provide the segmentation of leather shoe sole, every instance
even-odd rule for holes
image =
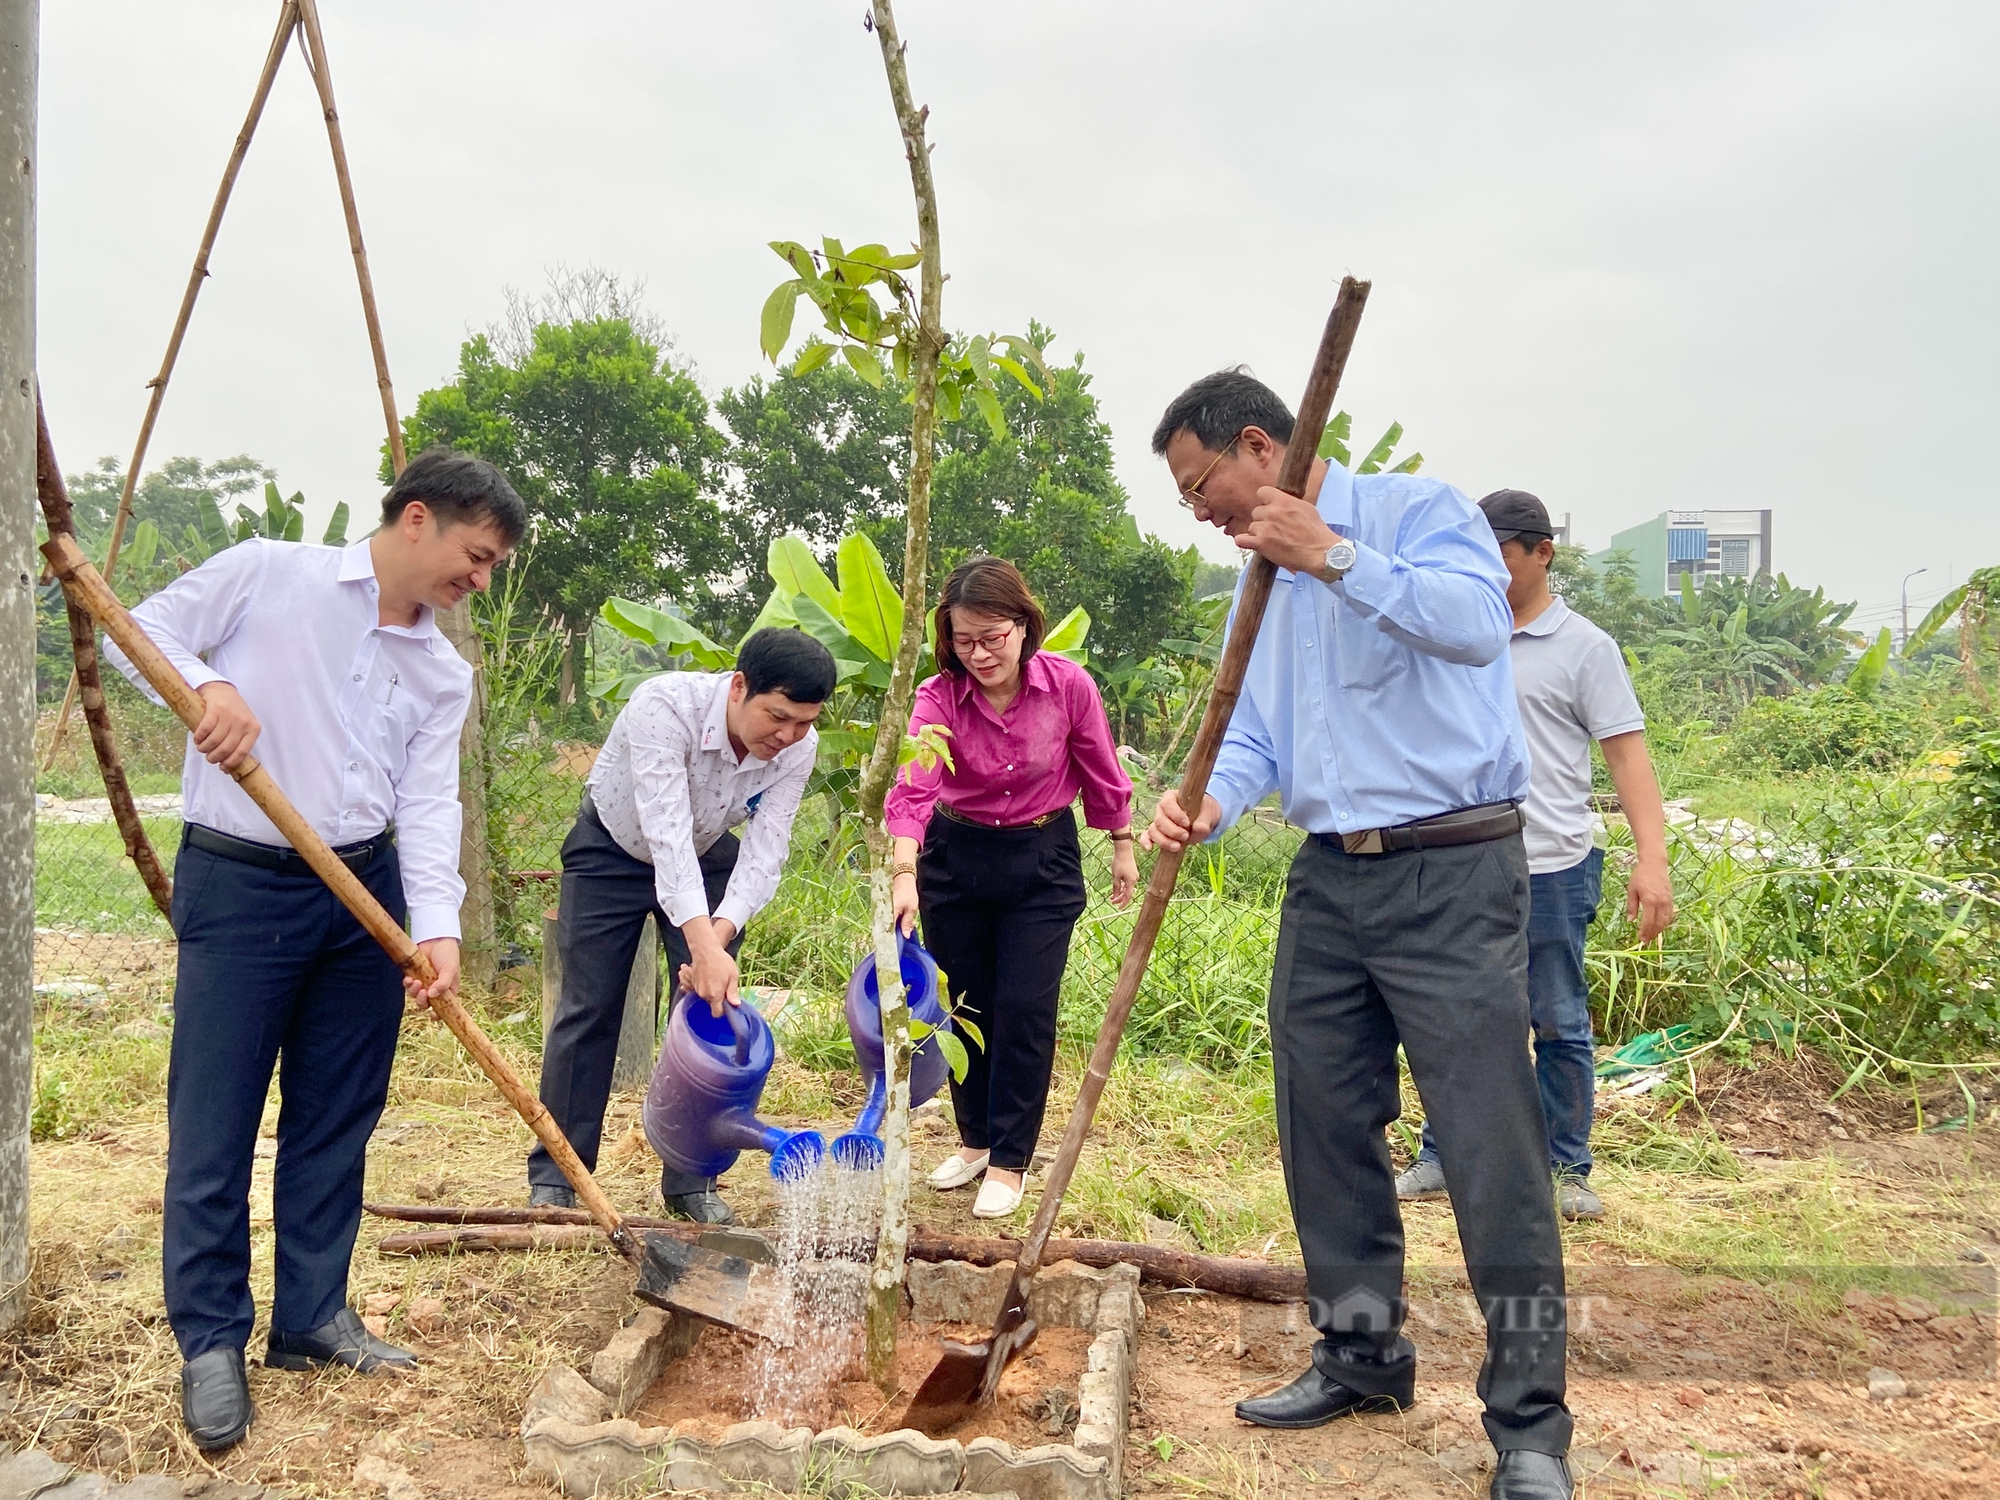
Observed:
[[[1320,1374],[1314,1367],[1277,1392],[1237,1403],[1233,1412],[1238,1419],[1257,1426],[1290,1431],[1319,1427],[1346,1415],[1361,1413],[1395,1413],[1415,1404],[1389,1395],[1364,1395]]]

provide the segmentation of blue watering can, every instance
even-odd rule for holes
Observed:
[[[886,1150],[878,1132],[886,1111],[887,1095],[879,994],[872,951],[855,967],[846,992],[846,1016],[857,1061],[868,1084],[867,1100],[851,1131],[836,1138],[831,1149],[837,1165],[854,1170],[868,1170],[880,1167]],[[913,1017],[942,1031],[951,1029],[941,1001],[940,971],[931,954],[912,937],[902,936],[899,961],[906,1002]],[[943,1085],[950,1068],[933,1034],[914,1049],[911,1059],[911,1107],[927,1102]]]
[[[755,1113],[776,1052],[769,1025],[752,1005],[726,1006],[722,1017],[713,1016],[706,1002],[689,992],[678,992],[671,1007],[668,1027],[642,1109],[645,1138],[666,1165],[677,1171],[711,1178],[727,1171],[743,1150],[769,1151],[771,1175],[782,1180],[805,1177],[817,1169],[827,1150],[822,1135],[812,1130],[793,1132],[759,1121]]]

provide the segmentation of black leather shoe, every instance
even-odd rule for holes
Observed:
[[[1566,1457],[1522,1449],[1499,1452],[1490,1486],[1490,1500],[1572,1500],[1574,1485]]]
[[[566,1185],[532,1184],[528,1207],[532,1208],[545,1206],[569,1209],[576,1208],[576,1199],[573,1189]]]
[[[685,1194],[663,1195],[665,1207],[669,1216],[706,1224],[734,1224],[734,1214],[721,1197],[711,1189]]]
[[[248,1391],[243,1350],[224,1347],[212,1349],[183,1364],[181,1401],[183,1421],[196,1446],[204,1452],[213,1452],[233,1446],[245,1436],[256,1414]]]
[[[1396,1412],[1414,1403],[1383,1395],[1365,1396],[1321,1374],[1315,1366],[1281,1390],[1237,1403],[1234,1410],[1237,1419],[1266,1428],[1299,1429],[1318,1427],[1342,1416],[1359,1412]]]
[[[416,1355],[371,1335],[353,1308],[345,1306],[330,1322],[309,1333],[286,1333],[272,1329],[265,1362],[266,1367],[291,1370],[305,1370],[335,1365],[347,1366],[363,1374],[406,1371],[417,1365]]]

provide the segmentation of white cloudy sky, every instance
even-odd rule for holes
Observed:
[[[1908,569],[1916,601],[2000,556],[1994,409],[1999,392],[2000,92],[1991,85],[2000,9],[1985,3],[1414,3],[902,0],[913,85],[931,108],[954,325],[1007,331],[1038,317],[1089,358],[1141,523],[1178,541],[1198,539],[1146,445],[1158,410],[1195,373],[1244,360],[1292,398],[1340,274],[1376,282],[1343,399],[1368,434],[1400,418],[1436,474],[1475,495],[1506,485],[1534,489],[1591,544],[1668,506],[1773,506],[1779,567],[1888,617]],[[711,392],[757,369],[756,312],[782,269],[763,244],[777,237],[912,238],[907,182],[863,1],[325,0],[322,9],[401,401],[449,377],[461,339],[559,261],[637,276]],[[276,17],[275,0],[66,0],[43,6],[40,363],[55,437],[68,469],[129,449],[208,204]],[[372,501],[380,420],[330,168],[306,73],[289,59],[237,191],[152,455],[254,453],[323,508]]]

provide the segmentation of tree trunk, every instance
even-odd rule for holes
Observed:
[[[577,658],[580,653],[580,635],[565,620],[562,627],[564,635],[564,647],[560,662],[558,688],[558,706],[564,708],[572,707],[576,701]]]
[[[936,199],[924,129],[926,113],[913,104],[890,0],[872,0],[872,16],[912,177],[922,261],[919,325],[912,354],[913,404],[901,638],[877,727],[875,744],[861,780],[859,800],[871,862],[872,929],[889,1095],[884,1134],[882,1221],[871,1276],[867,1320],[867,1352],[870,1377],[887,1395],[896,1389],[896,1320],[900,1308],[909,1225],[909,1014],[900,975],[900,952],[891,909],[892,840],[883,821],[886,797],[894,777],[914,695],[916,662],[923,643],[928,549],[928,518],[935,432],[938,361],[946,340],[941,315],[942,274]]]
[[[459,872],[467,890],[461,910],[463,976],[470,981],[490,989],[497,977],[497,926],[487,802],[488,766],[485,753],[486,683],[481,642],[472,618],[469,599],[438,615],[439,626],[474,672],[472,697],[461,731],[460,800],[463,821]]]

